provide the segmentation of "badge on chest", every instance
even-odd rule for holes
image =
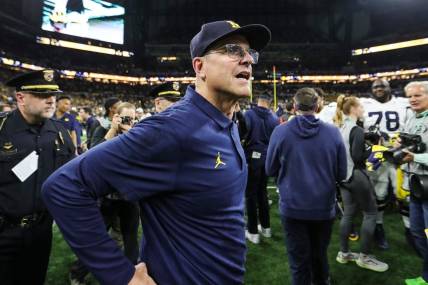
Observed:
[[[17,153],[17,148],[10,142],[6,142],[4,143],[3,144],[1,148],[0,151],[2,154],[12,154]]]

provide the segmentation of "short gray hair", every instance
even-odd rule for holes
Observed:
[[[408,90],[409,89],[415,87],[423,87],[426,95],[428,95],[428,81],[412,81],[405,86],[404,90],[407,94]]]

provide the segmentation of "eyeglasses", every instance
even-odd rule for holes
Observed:
[[[250,48],[246,49],[241,46],[237,44],[227,44],[213,51],[208,52],[207,54],[214,53],[222,53],[226,54],[231,58],[237,60],[242,60],[245,56],[247,52],[251,57],[252,59],[252,64],[258,64],[259,54],[260,53],[255,50]]]

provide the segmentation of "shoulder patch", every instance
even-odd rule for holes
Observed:
[[[10,114],[11,116],[11,112],[0,112],[0,119],[8,117]]]
[[[371,104],[375,102],[375,100],[371,98],[359,98],[360,102],[363,104]]]
[[[6,121],[8,116],[11,115],[12,112],[0,112],[0,130],[2,129],[4,124]]]

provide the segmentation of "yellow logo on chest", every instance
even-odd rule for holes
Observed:
[[[221,156],[220,152],[218,152],[216,160],[215,169],[216,169],[221,165],[226,165],[226,163],[221,160]]]

